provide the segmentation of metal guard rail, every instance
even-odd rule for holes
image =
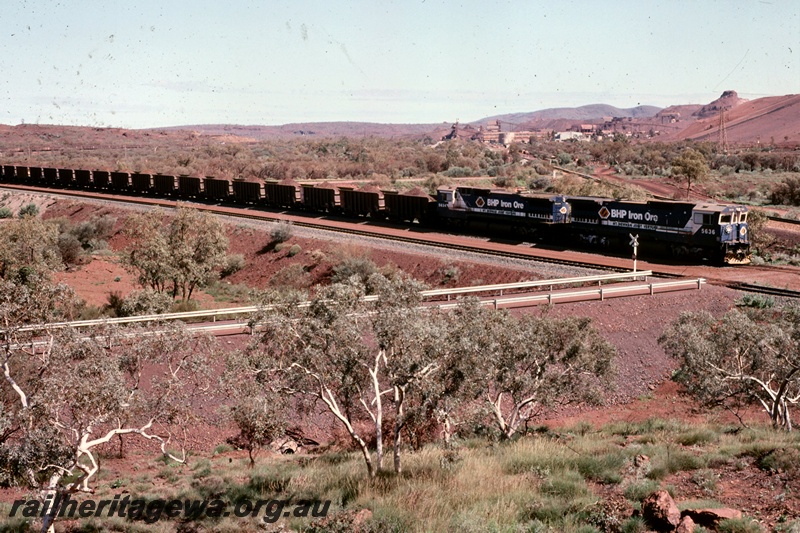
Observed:
[[[33,331],[44,329],[57,329],[71,327],[75,328],[117,324],[125,324],[201,318],[210,318],[214,320],[221,316],[251,314],[263,308],[256,306],[217,309],[128,317],[59,322],[27,326],[17,329],[18,332]],[[422,291],[421,295],[425,298],[441,296],[448,296],[455,295],[498,291],[501,297],[506,290],[525,289],[549,286],[552,290],[554,286],[578,283],[586,283],[621,280],[652,276],[653,272],[649,270],[644,271],[628,272],[569,278],[565,278],[479,286],[444,289],[437,289]],[[364,301],[376,301],[379,296],[366,296]],[[307,306],[309,303],[302,303],[301,306]]]
[[[598,299],[602,300],[606,297],[625,296],[628,292],[639,293],[629,295],[654,294],[668,291],[656,291],[656,289],[667,289],[682,290],[692,288],[700,289],[707,281],[703,278],[675,281],[653,282],[636,285],[629,285],[622,287],[613,287],[555,293],[532,295],[517,297],[508,297],[483,300],[482,305],[492,306],[496,309],[510,304],[544,302],[549,304],[556,303],[556,300],[571,300],[582,301],[592,299]],[[253,332],[247,323],[240,321],[230,323],[222,324],[204,324],[187,326],[187,330],[199,332],[222,332],[226,331],[234,333]],[[122,338],[133,338],[139,336],[157,335],[160,331],[143,331],[134,333],[123,333]],[[457,307],[459,303],[442,302],[432,306],[441,309],[451,309]],[[34,341],[24,343],[25,346],[42,346],[47,345],[49,341]],[[14,344],[11,349],[16,349],[19,345]]]
[[[708,281],[704,278],[674,281],[653,282],[637,285],[628,285],[621,287],[612,287],[556,293],[552,293],[515,297],[511,297],[483,300],[482,305],[493,305],[495,309],[502,306],[519,303],[547,302],[549,304],[556,303],[556,300],[568,300],[583,301],[593,299],[603,300],[607,297],[612,297],[628,295],[632,295],[654,294],[671,290],[685,290],[691,288],[699,289]],[[438,307],[444,309],[454,308],[460,304],[457,303],[440,304]]]

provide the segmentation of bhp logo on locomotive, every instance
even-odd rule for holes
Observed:
[[[654,223],[658,221],[658,215],[653,214],[648,211],[644,213],[630,211],[623,209],[609,209],[604,206],[599,212],[600,217],[604,219],[610,218],[614,219],[623,220],[641,221],[652,222]]]
[[[516,201],[509,201],[491,198],[487,200],[487,205],[490,207],[496,207],[517,209],[521,209],[525,206],[522,202]]]

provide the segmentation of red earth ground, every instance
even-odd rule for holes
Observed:
[[[741,294],[725,287],[707,286],[701,290],[613,300],[558,305],[548,312],[558,316],[576,315],[590,317],[606,338],[617,347],[617,386],[607,394],[605,406],[599,408],[584,406],[565,407],[545,414],[541,421],[555,428],[564,428],[583,420],[596,426],[613,421],[640,421],[650,418],[678,419],[689,422],[734,422],[718,414],[698,411],[693,401],[682,394],[668,378],[676,365],[660,348],[656,340],[665,326],[685,311],[707,310],[718,315],[730,309]],[[329,277],[334,259],[350,256],[367,256],[380,266],[393,265],[434,286],[441,286],[448,270],[457,267],[459,275],[447,282],[451,285],[507,282],[533,278],[531,272],[508,267],[450,259],[443,260],[431,255],[399,250],[396,246],[370,249],[363,244],[344,244],[294,236],[288,242],[300,246],[301,252],[289,258],[288,247],[279,252],[263,250],[270,239],[269,228],[258,229],[248,225],[231,225],[228,229],[232,253],[242,253],[248,266],[229,278],[229,282],[264,288],[276,273],[294,262],[309,268],[314,283]],[[800,489],[798,481],[761,471],[753,465],[744,465],[744,470],[722,469],[714,498],[751,516],[760,516],[766,524],[774,524],[782,512],[800,518]],[[58,276],[73,287],[90,305],[104,305],[109,291],[119,291],[123,296],[135,288],[135,277],[125,270],[116,256],[106,255]],[[106,214],[117,217],[115,233],[109,243],[112,251],[119,252],[130,244],[122,231],[130,210],[60,200],[46,204],[46,218],[64,216],[75,222]],[[195,448],[208,452],[236,433],[231,426],[220,428],[197,427],[190,437]],[[695,484],[682,473],[670,477],[664,482],[674,485],[682,498],[701,497]],[[114,460],[109,449],[103,466],[121,477],[129,475],[130,463]],[[243,346],[251,339],[245,335],[219,338],[223,346],[232,349]],[[155,448],[132,439],[127,448],[134,454],[155,454]],[[229,306],[203,294],[200,298],[204,306]],[[7,500],[17,493],[0,490],[0,499]],[[759,413],[753,412],[747,416],[763,421]],[[243,452],[230,452],[231,457],[241,457]],[[328,422],[320,420],[325,429],[330,429]],[[783,500],[774,499],[784,492]]]

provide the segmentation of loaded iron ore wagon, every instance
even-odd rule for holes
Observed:
[[[93,173],[93,183],[96,188],[105,189],[109,187],[110,181],[110,172],[106,171],[96,170]]]
[[[52,185],[58,183],[58,170],[55,168],[44,168],[39,171],[37,170],[36,174],[40,176],[43,183]],[[20,181],[24,180],[23,176],[20,171],[23,167],[17,166],[17,177]]]
[[[178,177],[178,192],[181,197],[198,198],[203,194],[203,180],[199,177],[183,175]]]
[[[28,170],[29,182],[33,184],[42,184],[43,180],[43,169],[36,167],[29,167]]]
[[[64,187],[70,187],[73,185],[74,175],[74,171],[71,169],[57,169],[57,185]]]
[[[29,167],[25,166],[16,166],[16,180],[23,182],[29,182],[30,180]]]
[[[141,193],[147,193],[151,192],[153,186],[152,177],[150,174],[138,173],[132,173],[131,176],[131,190]]]
[[[394,191],[383,191],[386,217],[391,221],[412,223],[417,222],[421,224],[425,224],[431,222],[436,215],[435,209],[436,205],[436,201],[426,192],[418,187],[402,193],[398,193]]]
[[[302,206],[304,197],[304,188],[298,183],[292,180],[286,179],[276,182],[272,181],[264,183],[264,195],[266,205],[273,207],[288,208],[293,208]]]
[[[384,210],[384,195],[377,187],[368,185],[359,189],[355,189],[348,187],[339,187],[341,208],[344,215],[353,216],[377,218],[383,218]]]
[[[329,213],[336,213],[340,211],[340,191],[337,187],[327,182],[324,182],[317,185],[306,184],[302,186],[303,194],[303,204],[306,209],[318,212]]]
[[[153,176],[153,181],[154,189],[158,194],[170,196],[174,194],[177,190],[177,181],[174,175],[167,175],[157,174]]]
[[[231,195],[231,185],[229,180],[210,177],[204,177],[204,193],[207,200],[225,201],[229,199]]]
[[[21,167],[27,169],[23,173],[27,172],[27,182],[36,185],[41,185],[43,182],[43,169],[35,167]]]
[[[244,204],[257,204],[261,202],[264,197],[264,188],[262,184],[258,182],[235,179],[232,183],[233,194],[236,202]]]
[[[92,186],[92,173],[88,170],[79,169],[74,171],[75,183],[77,187],[82,188],[88,188]]]
[[[125,191],[129,190],[130,186],[130,174],[126,172],[121,172],[117,171],[115,172],[111,172],[111,188],[120,191]]]
[[[15,167],[11,165],[5,165],[2,167],[3,171],[3,179],[8,182],[17,181],[16,176]]]

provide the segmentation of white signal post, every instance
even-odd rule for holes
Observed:
[[[633,248],[633,272],[637,272],[637,256],[639,243],[638,242],[638,233],[635,237],[633,234],[628,234],[631,238],[630,244]]]

